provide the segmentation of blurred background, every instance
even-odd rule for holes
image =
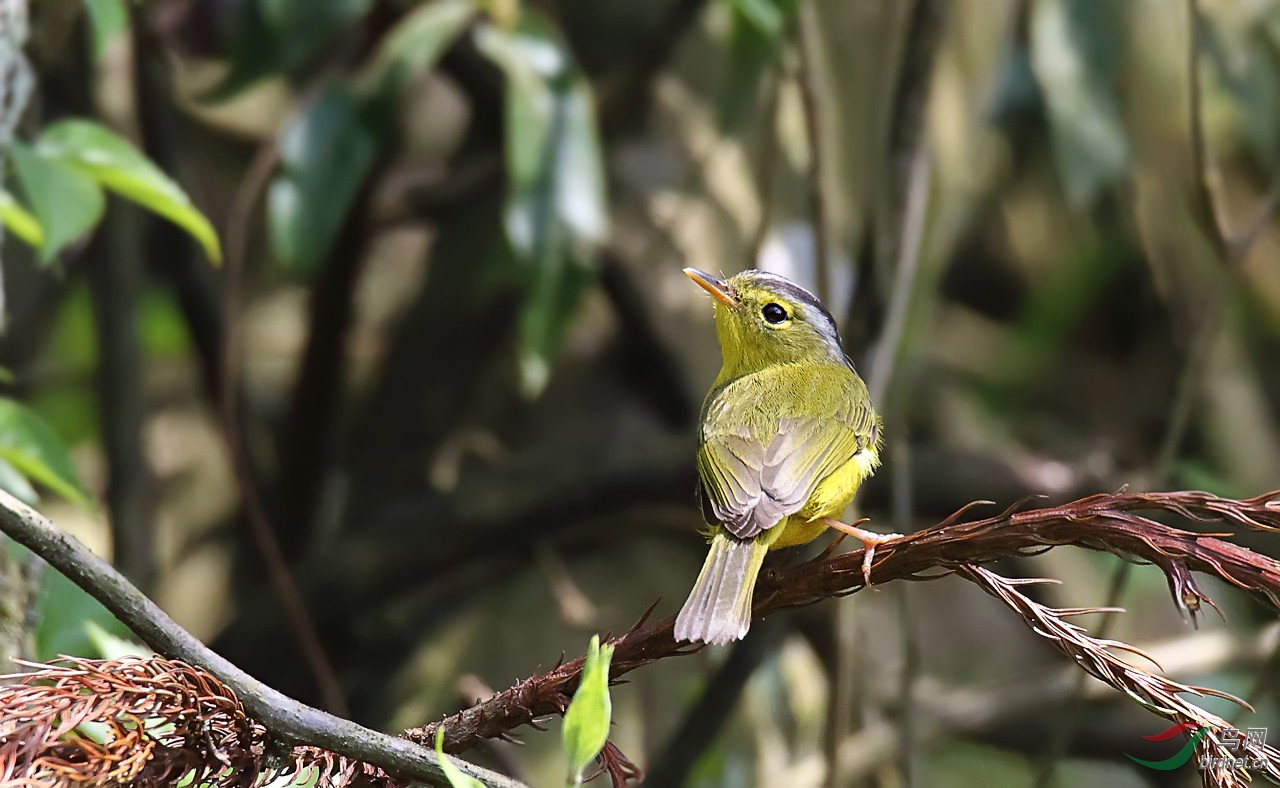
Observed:
[[[18,68],[7,70],[6,120],[17,124],[1,202],[6,330],[1,340],[0,481],[107,557],[194,633],[253,675],[293,695],[388,731],[427,723],[583,650],[592,633],[623,633],[656,598],[659,617],[676,613],[706,553],[694,498],[693,437],[699,403],[720,362],[707,297],[680,274],[686,264],[727,274],[754,265],[789,275],[826,299],[886,421],[886,462],[856,504],[879,530],[913,531],[978,498],[1006,505],[1033,493],[1060,500],[1123,486],[1252,496],[1280,486],[1280,224],[1280,3],[1261,0],[654,0],[642,4],[599,0],[41,0],[30,4],[26,111],[11,112]],[[883,587],[767,620],[741,645],[651,664],[614,691],[613,741],[660,786],[1174,786],[1199,784],[1194,765],[1163,773],[1130,762],[1173,754],[1142,739],[1168,724],[1089,680],[978,589],[951,578]],[[1256,714],[1208,701],[1207,707],[1280,742],[1275,615],[1220,584],[1207,584],[1227,618],[1181,619],[1156,568],[1063,547],[996,570],[1065,581],[1037,592],[1053,605],[1121,605],[1127,614],[1083,619],[1094,633],[1150,648],[1172,676],[1248,697]],[[117,654],[126,631],[66,581],[19,558],[4,567],[4,650],[35,657]],[[564,781],[555,724],[465,756],[543,786]],[[1243,542],[1276,556],[1274,537]]]

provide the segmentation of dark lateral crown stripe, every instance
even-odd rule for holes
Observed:
[[[800,303],[821,314],[826,320],[832,336],[838,337],[837,324],[832,315],[821,301],[810,291],[779,275],[763,271],[755,270],[751,272],[753,278],[759,281],[768,283],[768,286],[789,300]]]

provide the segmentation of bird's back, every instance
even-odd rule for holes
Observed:
[[[858,485],[875,468],[878,419],[870,405],[865,385],[852,369],[842,364],[775,365],[734,379],[713,389],[704,405],[699,452],[699,466],[705,513],[710,522],[725,522],[708,503],[709,497],[736,503],[740,511],[748,499],[759,497],[749,514],[736,510],[729,529],[741,537],[764,530],[777,547],[807,542],[823,530],[821,525],[806,526],[811,521],[838,516],[853,498]],[[785,527],[774,527],[783,519],[789,519]],[[738,478],[745,472],[752,474],[749,480]],[[792,486],[789,479],[804,484]]]

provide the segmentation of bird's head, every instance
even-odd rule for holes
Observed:
[[[780,275],[749,269],[726,279],[722,279],[694,268],[686,268],[683,272],[713,297],[717,332],[724,360],[721,377],[735,377],[779,364],[796,363],[847,363],[834,319],[815,295]]]

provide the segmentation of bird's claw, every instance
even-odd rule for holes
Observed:
[[[903,534],[894,533],[888,534],[879,534],[833,519],[828,519],[824,522],[832,528],[855,538],[862,542],[864,546],[864,555],[862,563],[862,571],[865,587],[871,587],[871,579],[870,575],[875,552],[877,546],[902,538]]]

